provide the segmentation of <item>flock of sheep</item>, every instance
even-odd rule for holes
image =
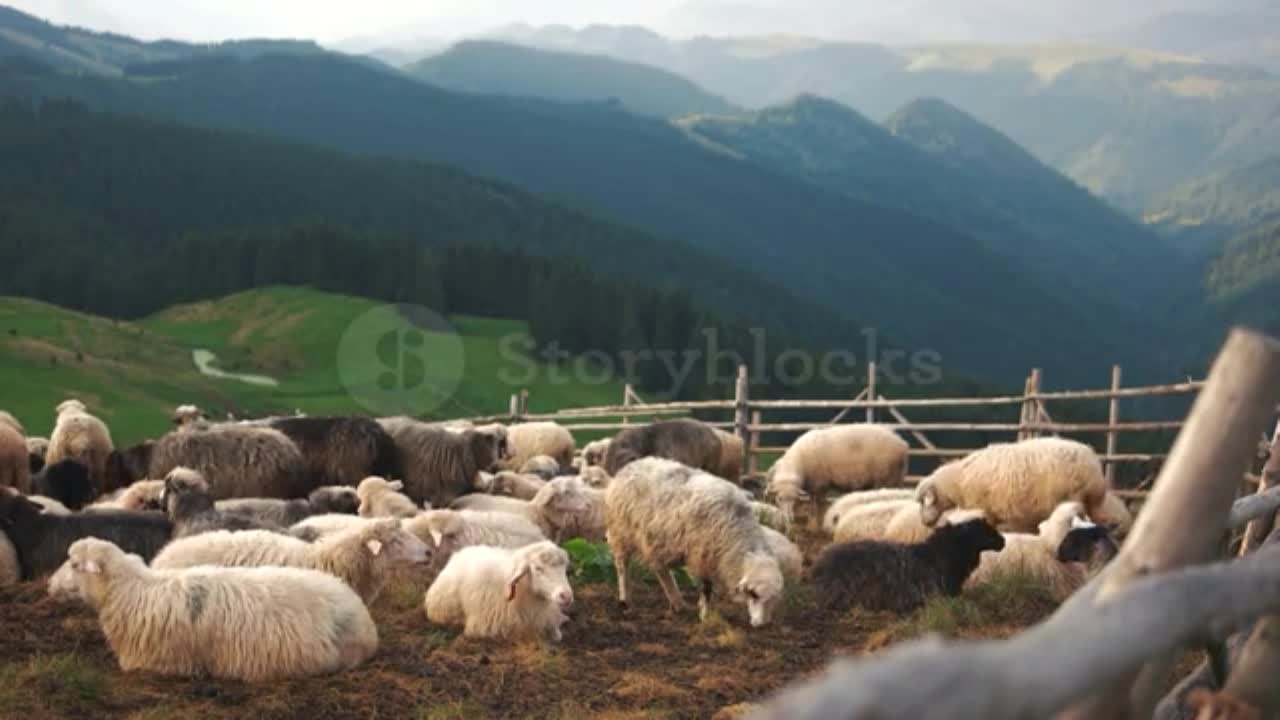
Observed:
[[[177,408],[172,432],[130,448],[114,448],[107,426],[75,399],[60,404],[50,438],[28,437],[18,419],[0,410],[0,585],[49,576],[49,593],[91,606],[123,669],[257,681],[338,671],[359,665],[377,651],[378,632],[367,608],[397,574],[422,571],[433,577],[422,603],[428,623],[461,627],[466,636],[559,642],[573,602],[569,556],[558,544],[573,538],[607,542],[614,559],[620,603],[630,599],[629,564],[634,559],[652,571],[673,612],[686,606],[673,572],[682,566],[697,581],[700,613],[706,615],[715,596],[743,605],[752,627],[771,623],[789,585],[811,580],[832,612],[851,606],[907,612],[935,595],[954,595],[1010,572],[1028,574],[1065,598],[1115,554],[1115,535],[1126,532],[1132,518],[1109,488],[1096,454],[1084,444],[1055,437],[993,445],[938,469],[913,490],[904,489],[908,445],[892,432],[873,425],[837,425],[802,435],[769,470],[765,503],[740,485],[744,446],[737,437],[687,418],[634,426],[578,449],[569,430],[552,422],[473,426],[468,423],[425,423],[410,418],[290,417],[211,423],[193,405]],[[797,503],[809,503],[809,521],[834,537],[805,575],[801,551],[789,538]],[[848,492],[822,511],[830,489]]]

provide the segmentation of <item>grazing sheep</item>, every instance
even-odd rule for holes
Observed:
[[[353,485],[359,480],[368,476],[401,477],[403,473],[399,452],[391,436],[374,420],[361,417],[288,417],[272,419],[267,426],[282,433],[295,443],[302,455],[305,475],[309,487],[340,485]]]
[[[178,467],[169,472],[164,480],[161,503],[173,526],[173,538],[176,539],[218,530],[280,530],[279,527],[242,515],[219,511],[203,477],[198,471],[183,467]]]
[[[163,511],[161,500],[165,484],[163,480],[140,480],[117,492],[112,497],[101,499],[96,503],[84,509],[93,512],[113,510],[141,511],[146,510]]]
[[[31,493],[31,470],[32,464],[25,437],[16,429],[0,421],[0,486],[9,487],[23,493]]]
[[[400,492],[404,486],[402,481],[389,481],[382,477],[370,476],[361,481],[355,492],[359,500],[358,513],[361,517],[395,517],[408,518],[418,514],[419,508],[409,497]]]
[[[560,642],[562,635],[561,627],[567,620],[565,613],[573,604],[573,592],[567,577],[569,558],[567,553],[549,541],[542,541],[517,549],[482,546],[466,547],[455,553],[427,591],[424,600],[424,609],[429,622],[445,625],[462,625],[467,637]]]
[[[584,491],[588,489],[580,483],[560,482],[577,479],[567,476],[547,484],[529,501],[492,495],[474,494],[460,497],[451,505],[451,509],[511,513],[534,523],[546,537],[559,542],[571,536],[566,533],[582,531],[584,522],[590,525],[593,509],[592,498]]]
[[[892,431],[876,425],[854,424],[813,429],[800,436],[774,464],[767,474],[768,491],[791,522],[796,502],[807,499],[811,502],[810,528],[817,531],[826,494],[831,487],[849,490],[856,490],[901,485],[906,475],[909,445]]]
[[[161,513],[108,512],[56,515],[43,512],[41,506],[22,496],[0,491],[0,527],[13,545],[25,580],[41,577],[56,570],[67,557],[68,548],[77,540],[87,537],[94,537],[110,540],[126,550],[150,559],[170,540],[172,525]]]
[[[575,440],[569,430],[555,422],[543,421],[512,424],[506,428],[510,456],[503,464],[504,469],[517,470],[522,468],[533,458],[539,456],[548,456],[556,463],[557,467],[570,465],[576,450]]]
[[[1063,563],[1058,560],[1058,551],[1069,532],[1074,528],[1097,527],[1087,519],[1082,503],[1072,501],[1060,504],[1046,520],[1039,524],[1037,533],[1004,533],[1005,547],[998,553],[987,553],[982,556],[979,566],[970,576],[964,587],[968,589],[988,584],[995,578],[1013,575],[1025,576],[1046,587],[1056,600],[1064,600],[1087,581],[1084,566],[1076,563]]]
[[[581,480],[590,487],[603,490],[607,488],[611,481],[609,474],[600,466],[594,465],[581,468],[578,475]]]
[[[130,477],[129,482],[148,477],[163,477],[178,466],[197,470],[209,485],[214,500],[251,497],[288,499],[304,497],[320,483],[311,484],[306,476],[304,460],[297,446],[280,431],[270,428],[221,422],[204,429],[196,428],[168,433],[155,442],[150,451],[135,451],[150,456],[143,477]]]
[[[670,571],[682,564],[701,581],[699,610],[705,620],[713,587],[747,605],[751,626],[767,625],[781,599],[785,581],[766,535],[752,514],[751,506],[735,484],[664,458],[644,458],[630,463],[615,477],[605,496],[608,543],[616,565],[620,603],[627,604],[627,566],[636,553],[657,577],[673,612],[685,607]]]
[[[93,484],[88,467],[79,461],[69,458],[45,466],[32,480],[31,484],[33,493],[54,499],[70,510],[78,511],[94,500],[98,493]]]
[[[563,476],[552,480],[549,484],[551,491],[561,496],[579,497],[585,500],[586,505],[583,511],[566,513],[556,539],[561,542],[577,537],[592,542],[604,542],[606,538],[605,492],[589,486],[576,476]]]
[[[441,566],[460,548],[478,545],[511,548],[523,547],[546,539],[538,526],[523,518],[508,513],[446,510],[430,510],[402,521],[402,527],[426,542],[431,542],[435,547],[434,561]]]
[[[615,477],[622,468],[631,462],[646,457],[664,458],[680,462],[689,467],[713,473],[719,470],[722,450],[722,443],[711,427],[696,420],[675,419],[625,429],[617,434],[609,444],[604,465],[606,472]]]
[[[479,472],[496,470],[501,441],[497,435],[474,430],[452,433],[420,422],[398,418],[380,421],[393,439],[399,451],[403,468],[404,492],[416,503],[428,502],[434,507],[446,507],[451,501],[473,489]]]
[[[166,675],[221,678],[261,682],[347,670],[367,660],[377,650],[378,633],[366,607],[344,583],[323,573],[289,568],[196,568],[178,571],[157,571],[108,542],[90,538],[76,542],[70,549],[68,560],[49,584],[53,596],[69,595],[85,600],[98,614],[101,627],[123,671],[143,670]]]
[[[954,596],[959,594],[965,581],[978,565],[983,551],[1000,551],[1004,546],[1004,538],[987,522],[979,519],[941,527],[921,544],[902,544],[873,541],[861,541],[831,545],[824,549],[814,564],[811,576],[829,609],[840,610],[856,604],[870,610],[885,610],[903,613],[918,608],[934,595]]]
[[[530,500],[547,484],[547,480],[537,475],[518,473],[507,471],[501,471],[494,475],[488,486],[488,493],[505,496],[523,500]]]
[[[155,569],[174,569],[208,565],[231,567],[282,566],[322,571],[344,580],[367,604],[372,604],[395,572],[405,567],[429,563],[431,549],[414,535],[402,529],[397,518],[384,518],[353,529],[323,537],[311,543],[296,538],[264,531],[231,532],[219,531],[174,541],[162,550],[151,563]]]
[[[24,426],[17,419],[14,415],[4,410],[0,410],[0,426],[5,426],[10,428],[20,435],[25,437],[26,433]]]
[[[46,459],[49,443],[48,438],[32,436],[25,439],[28,455],[29,474],[33,475],[41,470],[46,464]]]
[[[941,466],[917,485],[916,498],[922,505],[922,521],[928,525],[936,525],[944,511],[957,507],[981,508],[996,526],[1011,531],[1031,532],[1052,513],[1059,503],[1074,500],[1083,503],[1090,517],[1104,525],[1106,514],[1102,507],[1108,488],[1098,457],[1090,447],[1082,443],[1057,437],[1046,437],[1011,443],[994,444],[974,452],[960,460]]]
[[[890,542],[906,544],[923,542],[934,533],[936,527],[924,525],[921,517],[920,504],[910,500],[906,507],[900,509],[890,520],[885,529],[883,537],[875,538]],[[953,524],[975,519],[988,519],[984,511],[964,508],[958,508],[945,512],[941,524]]]
[[[580,456],[583,468],[603,466],[606,456],[608,448],[611,442],[611,438],[604,438],[588,442],[583,448]]]
[[[287,527],[314,515],[329,514],[355,514],[361,505],[355,489],[345,486],[324,486],[312,491],[306,499],[284,500],[280,499],[254,498],[216,501],[215,506],[217,511],[251,518],[271,527]]]
[[[172,425],[179,428],[188,427],[193,427],[203,423],[207,423],[208,419],[207,415],[197,406],[193,404],[187,404],[176,407],[171,416]]]
[[[803,565],[803,556],[799,547],[780,532],[770,527],[762,527],[772,553],[777,560],[781,572],[785,581],[794,584],[799,582],[801,578]]]
[[[741,477],[745,449],[742,439],[735,434],[720,429],[712,428],[721,444],[719,464],[714,474],[727,480],[737,483]]]
[[[531,458],[522,465],[519,470],[519,474],[535,476],[543,480],[549,480],[559,475],[561,471],[561,464],[551,457],[546,455],[538,455]]]
[[[851,492],[844,495],[835,500],[824,514],[822,528],[828,533],[834,533],[844,514],[860,506],[888,501],[909,501],[914,498],[915,490],[908,488],[900,489],[883,489]]]
[[[108,491],[106,468],[108,457],[114,448],[109,430],[100,419],[88,413],[83,404],[77,400],[67,400],[57,406],[57,418],[45,459],[47,466],[65,459],[77,460],[89,468],[90,476],[99,493]]]

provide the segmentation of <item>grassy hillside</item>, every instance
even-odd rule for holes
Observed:
[[[410,75],[440,87],[467,92],[522,96],[568,101],[597,101],[614,99],[633,112],[659,117],[670,117],[693,113],[730,113],[738,110],[732,104],[679,76],[654,67],[594,55],[554,52],[494,42],[470,41],[461,43],[441,54],[421,60],[404,68]]]
[[[128,443],[166,431],[169,413],[175,405],[193,401],[215,413],[232,412],[242,416],[301,410],[309,414],[368,413],[344,387],[337,368],[339,340],[352,322],[379,303],[360,298],[289,287],[273,287],[165,310],[135,323],[108,320],[21,298],[0,298],[0,375],[21,380],[7,385],[3,405],[24,421],[30,433],[48,433],[55,404],[70,394],[82,398],[110,424],[117,443]],[[622,396],[622,384],[612,381],[597,384],[559,383],[546,366],[539,366],[531,380],[514,387],[502,379],[517,376],[530,366],[501,352],[503,338],[526,333],[524,323],[459,315],[450,319],[461,337],[465,355],[464,374],[456,392],[432,414],[444,418],[506,411],[510,393],[529,388],[531,410],[616,403]],[[191,356],[196,348],[215,352],[221,370],[270,376],[280,381],[277,387],[256,386],[235,380],[204,377],[196,369]],[[428,383],[435,381],[428,362]]]

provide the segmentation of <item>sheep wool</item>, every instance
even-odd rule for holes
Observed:
[[[611,440],[606,451],[604,467],[609,475],[616,476],[621,469],[633,461],[647,457],[664,458],[677,461],[687,466],[711,473],[719,472],[722,454],[722,444],[712,428],[699,421],[687,419],[676,419],[628,428],[621,431]]]
[[[914,498],[915,490],[908,488],[894,488],[851,492],[840,497],[832,503],[823,516],[823,530],[829,533],[834,533],[835,529],[839,524],[842,516],[851,510],[863,505],[888,501],[908,501]]]
[[[833,531],[833,538],[836,543],[844,543],[860,540],[882,540],[887,538],[889,524],[905,509],[909,509],[919,516],[919,505],[908,498],[907,500],[889,500],[862,504],[845,511]]]
[[[303,472],[309,489],[324,486],[353,485],[357,480],[368,476],[401,477],[403,473],[400,455],[394,441],[384,428],[372,419],[360,417],[287,417],[270,420],[269,427],[282,433],[294,443],[302,454]]]
[[[10,487],[20,492],[27,493],[31,492],[31,462],[26,440],[19,430],[4,422],[0,422],[0,486]]]
[[[378,475],[364,478],[357,487],[356,494],[359,500],[358,514],[362,517],[414,517],[419,511],[417,505],[407,496],[400,492],[405,485],[400,481],[390,481]]]
[[[99,493],[107,490],[106,461],[114,448],[109,430],[100,419],[88,413],[84,405],[76,400],[68,400],[57,406],[57,418],[45,458],[46,465],[51,465],[66,459],[76,460],[89,468],[90,476]]]
[[[786,582],[797,583],[801,578],[803,562],[803,556],[799,547],[780,532],[768,527],[763,527],[763,531],[772,553],[777,560],[780,569]]]
[[[346,585],[331,576],[312,571],[287,568],[196,568],[178,571],[159,571],[148,568],[138,556],[127,555],[111,543],[90,538],[76,542],[70,549],[69,558],[50,583],[50,593],[81,598],[96,610],[103,631],[123,671],[145,671],[185,677],[207,675],[256,683],[347,670],[367,660],[377,649],[379,635],[366,607]]]
[[[909,445],[895,433],[877,425],[850,424],[813,429],[800,436],[768,471],[767,479],[769,492],[788,518],[792,518],[795,504],[805,498],[811,502],[810,526],[816,530],[821,516],[821,507],[829,488],[856,490],[902,485],[906,474]]]
[[[567,578],[568,553],[548,541],[542,541],[516,550],[484,546],[466,547],[454,554],[424,596],[424,610],[430,622],[445,625],[462,625],[467,637],[559,641],[562,637],[562,626],[567,620],[565,612],[573,604],[573,592]]]
[[[187,467],[198,471],[209,485],[210,493],[215,500],[238,498],[304,498],[312,488],[304,472],[304,460],[297,446],[281,432],[270,428],[232,423],[220,423],[201,429],[189,429],[170,432],[155,442],[148,454],[146,477],[164,477],[177,467]]]
[[[494,434],[473,430],[466,430],[456,433],[406,418],[390,418],[379,421],[390,435],[398,448],[403,469],[404,493],[416,503],[428,502],[434,507],[445,507],[454,499],[473,490],[479,472],[493,470],[498,462],[502,439]]]
[[[515,549],[547,539],[538,527],[524,518],[503,513],[445,510],[430,510],[408,519],[402,520],[402,527],[427,543],[434,545],[433,563],[442,567],[457,550],[471,546],[489,546]]]
[[[361,503],[354,488],[343,486],[325,486],[312,491],[306,499],[285,500],[272,498],[252,498],[216,501],[215,508],[218,512],[248,517],[266,525],[284,527],[292,525],[314,515],[333,513],[355,515]]]
[[[510,449],[510,458],[503,463],[505,468],[522,472],[525,465],[536,456],[549,456],[560,467],[567,467],[571,463],[576,447],[572,434],[565,427],[553,422],[531,422],[514,424],[507,427],[507,439]]]
[[[1040,522],[1048,518],[1059,503],[1073,500],[1082,502],[1091,518],[1105,514],[1102,510],[1108,487],[1099,459],[1090,447],[1080,442],[1054,437],[1045,437],[1011,443],[994,444],[974,452],[960,460],[941,466],[917,486],[916,498],[922,505],[922,520],[929,525],[935,525],[945,511],[958,507],[982,509],[997,527],[1013,531],[1032,532]]]
[[[735,434],[716,428],[712,428],[721,444],[720,458],[717,469],[713,472],[718,476],[735,483],[739,481],[741,477],[745,449],[742,439]]]

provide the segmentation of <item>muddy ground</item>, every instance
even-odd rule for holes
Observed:
[[[424,584],[421,579],[391,587],[372,609],[382,638],[379,652],[367,665],[344,674],[257,686],[236,682],[166,678],[120,672],[89,609],[47,598],[43,581],[0,590],[0,718],[42,718],[215,718],[263,720],[282,718],[347,718],[441,720],[456,718],[638,719],[643,718],[733,718],[777,688],[822,668],[834,655],[866,653],[929,630],[969,637],[1001,637],[1052,611],[1042,598],[997,596],[936,603],[908,617],[856,612],[833,616],[819,609],[809,587],[791,589],[780,621],[761,630],[747,627],[743,610],[722,603],[723,617],[701,624],[694,613],[669,618],[656,584],[639,584],[630,610],[620,611],[607,583],[578,585],[577,600],[561,646],[524,647],[462,639],[456,630],[430,626],[420,608]],[[815,545],[805,542],[810,557]]]

